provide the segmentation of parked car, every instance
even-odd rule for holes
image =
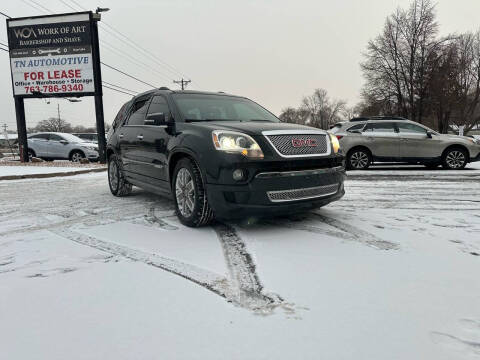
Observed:
[[[355,118],[348,122],[336,125],[330,131],[336,135],[346,156],[346,164],[348,169],[367,169],[373,162],[399,162],[413,164],[422,164],[430,168],[434,168],[441,165],[446,169],[463,169],[468,162],[480,161],[480,141],[472,138],[446,134],[441,134],[427,127],[412,121],[400,118],[384,117],[374,117],[372,118]]]
[[[77,162],[84,158],[94,161],[98,160],[98,145],[90,142],[87,142],[71,134],[66,133],[46,132],[33,134],[28,136],[28,149],[29,157],[39,157],[47,160],[64,159],[68,159],[74,162]]]
[[[150,191],[173,197],[178,218],[185,225],[194,227],[207,224],[214,218],[238,218],[271,214],[285,214],[317,208],[339,199],[344,195],[344,160],[336,137],[324,131],[306,126],[283,123],[267,110],[247,98],[219,93],[184,91],[173,91],[163,88],[138,95],[122,107],[113,123],[107,147],[109,187],[114,196],[123,196],[129,194],[135,185]]]
[[[98,143],[98,137],[97,133],[73,133],[72,135],[76,136],[85,141],[91,142]]]

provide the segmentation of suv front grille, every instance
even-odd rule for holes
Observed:
[[[295,201],[327,196],[332,195],[337,193],[339,188],[339,183],[307,188],[294,189],[290,190],[272,191],[268,191],[267,194],[268,197],[271,202],[282,202]]]
[[[308,156],[327,155],[329,152],[329,144],[327,140],[327,135],[323,134],[273,134],[269,135],[264,135],[281,155],[285,157],[295,157]]]

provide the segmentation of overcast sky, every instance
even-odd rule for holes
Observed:
[[[411,1],[405,0],[208,0],[96,0],[75,0],[84,7],[93,10],[96,6],[109,7],[110,11],[103,14],[103,21],[156,55],[157,63],[147,57],[107,31],[100,30],[102,60],[154,85],[178,88],[171,81],[184,75],[192,79],[191,89],[227,92],[246,96],[260,103],[278,115],[286,106],[298,106],[303,96],[311,94],[315,88],[326,88],[331,97],[344,99],[351,105],[358,103],[362,80],[359,65],[368,40],[374,38],[381,30],[386,17],[399,6],[407,7]],[[26,100],[27,126],[34,126],[37,121],[57,115],[57,101],[60,105],[61,116],[73,124],[95,125],[93,98],[85,96],[79,104],[54,99],[48,104],[43,100]],[[441,34],[456,32],[474,31],[479,28],[480,0],[439,0],[436,5]],[[10,129],[16,129],[8,54],[0,51],[0,125],[7,123]],[[0,10],[13,17],[40,15],[47,12],[27,5],[31,0],[2,0]],[[105,120],[110,123],[121,105],[131,97],[104,88],[104,102]],[[103,67],[102,72],[103,80],[137,91],[146,91],[149,87]],[[55,13],[73,12],[65,3],[81,11],[73,0],[33,0]],[[0,27],[0,42],[7,43],[6,25]],[[124,52],[130,53],[133,58],[122,56]],[[170,66],[161,65],[160,61]]]

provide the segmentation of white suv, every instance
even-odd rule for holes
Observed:
[[[38,133],[28,136],[28,151],[29,157],[38,157],[47,160],[64,159],[68,159],[74,162],[79,162],[83,157],[93,161],[99,160],[98,145],[81,139],[78,137],[68,133],[46,132]]]

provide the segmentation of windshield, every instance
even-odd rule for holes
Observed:
[[[78,137],[74,135],[66,133],[62,133],[60,136],[66,140],[70,142],[85,142],[85,140]]]
[[[259,105],[248,99],[230,96],[218,95],[194,94],[173,94],[173,98],[183,116],[186,121],[256,121],[279,122],[280,120],[271,113]]]

